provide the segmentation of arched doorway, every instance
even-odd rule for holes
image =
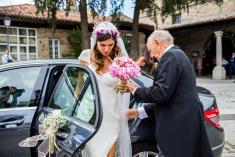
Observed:
[[[212,74],[212,71],[214,67],[216,64],[216,59],[215,61],[216,55],[216,38],[214,33],[210,35],[204,46],[205,54],[204,62],[203,65],[203,69],[205,69],[205,72],[203,72],[207,75],[208,74]],[[228,32],[223,32],[222,41],[222,55],[225,60],[229,61],[232,55],[232,52],[235,51],[235,34],[234,32],[226,31]],[[227,71],[228,74],[228,69],[226,69]]]

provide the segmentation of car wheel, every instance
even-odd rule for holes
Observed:
[[[142,143],[136,143],[132,145],[132,157],[158,157],[157,151],[157,147],[156,144],[152,143],[144,142],[140,142]]]

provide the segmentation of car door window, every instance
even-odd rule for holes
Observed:
[[[81,91],[84,86],[85,82],[87,79],[88,78],[88,74],[82,70],[76,67],[68,67],[66,70],[66,78],[70,81],[68,81],[70,84],[76,97],[80,95]]]
[[[54,109],[61,109],[66,116],[72,115],[71,114],[81,92],[88,78],[88,74],[81,69],[80,69],[76,67],[68,67],[64,72],[60,81],[54,92],[53,96],[48,106]]]
[[[94,125],[96,119],[95,102],[95,98],[92,87],[90,81],[87,85],[86,90],[85,88],[82,94],[81,94],[73,116],[74,117],[78,119],[83,121],[92,125]]]
[[[35,85],[39,75],[41,68],[42,67],[32,67],[28,68],[21,68],[4,71],[0,72],[0,108],[21,107],[29,106],[30,99]]]

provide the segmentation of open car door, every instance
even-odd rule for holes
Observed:
[[[62,151],[58,152],[60,157],[77,156],[81,156],[81,151],[86,143],[90,139],[95,135],[99,128],[101,123],[102,117],[102,111],[101,104],[98,87],[94,73],[88,68],[84,66],[80,65],[67,65],[64,69],[60,79],[57,84],[52,94],[47,107],[43,107],[40,113],[49,113],[56,109],[61,109],[66,121],[66,126],[60,128],[56,135],[56,143]]]

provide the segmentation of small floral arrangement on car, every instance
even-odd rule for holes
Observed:
[[[125,85],[129,79],[133,78],[140,74],[140,67],[130,58],[123,56],[125,57],[119,57],[115,58],[113,62],[109,67],[109,71],[112,77],[117,77],[119,80],[119,82],[117,86],[116,86],[114,90],[118,93],[124,93],[125,91],[125,89],[121,89],[120,86],[125,86]]]
[[[51,152],[52,153],[54,153],[55,149],[55,148],[60,151],[60,150],[56,144],[55,139],[56,132],[57,132],[59,128],[63,127],[66,123],[66,121],[61,111],[61,110],[56,109],[58,110],[54,110],[50,113],[48,115],[42,114],[39,117],[39,123],[40,121],[39,130],[39,135],[29,137],[19,143],[19,146],[22,147],[34,147],[37,145],[38,141],[43,140],[43,141],[38,147],[38,152],[39,156],[46,156],[48,153],[50,157]]]

